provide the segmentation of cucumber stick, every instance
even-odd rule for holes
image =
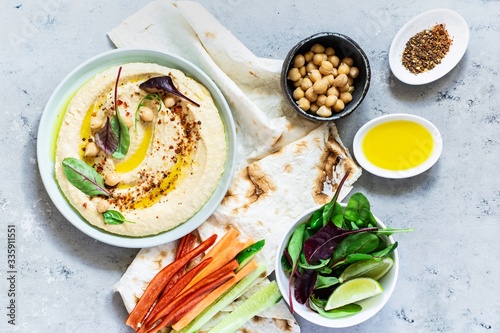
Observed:
[[[275,280],[260,289],[249,298],[214,327],[207,333],[232,333],[238,330],[243,324],[254,316],[267,309],[277,303],[282,297],[277,284]]]
[[[239,265],[239,268],[235,271],[237,272],[238,271],[248,263],[265,245],[265,240],[263,239],[251,245],[244,249],[237,255],[235,259],[236,259]]]
[[[215,302],[198,315],[196,318],[185,327],[177,333],[191,333],[196,332],[213,317],[239,297],[246,291],[253,286],[258,279],[266,270],[266,266],[260,263],[257,268],[246,276],[233,287],[224,294]]]

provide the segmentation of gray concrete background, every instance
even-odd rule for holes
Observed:
[[[200,2],[258,56],[283,59],[291,46],[302,38],[320,31],[335,31],[349,35],[363,47],[371,62],[373,78],[369,93],[358,112],[336,123],[343,141],[351,149],[355,130],[378,115],[403,112],[424,116],[440,129],[444,142],[443,154],[437,164],[424,174],[405,180],[382,179],[365,172],[353,189],[368,194],[377,215],[392,227],[415,227],[414,234],[397,236],[401,261],[400,278],[393,296],[381,312],[364,324],[334,331],[346,333],[373,332],[500,332],[500,176],[500,111],[498,105],[500,57],[500,1],[463,1],[373,2],[233,0],[207,1]],[[105,34],[150,1],[144,0],[130,2],[85,0],[11,1],[4,1],[0,15],[0,68],[1,74],[0,143],[0,210],[1,214],[0,249],[0,332],[132,332],[124,323],[126,313],[119,296],[111,290],[138,250],[118,248],[97,242],[83,234],[64,219],[51,202],[42,185],[36,161],[36,144],[38,124],[45,104],[60,80],[81,62],[113,47]],[[393,77],[388,66],[388,52],[392,39],[402,25],[417,14],[435,8],[450,8],[461,14],[470,26],[469,47],[462,61],[444,78],[424,86],[407,86]],[[16,326],[8,324],[9,289],[7,225],[16,225]],[[305,323],[299,319],[302,331],[322,333],[333,331]]]

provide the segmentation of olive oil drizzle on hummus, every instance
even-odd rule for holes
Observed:
[[[111,68],[97,75],[77,92],[69,104],[59,131],[55,159],[57,181],[68,200],[89,223],[114,233],[137,237],[155,234],[168,230],[186,221],[201,208],[215,190],[224,170],[227,148],[224,127],[216,106],[208,90],[199,83],[177,70],[148,63],[131,63],[123,65],[124,73],[118,89],[114,88],[116,68]],[[130,129],[130,146],[124,158],[116,158],[95,143],[94,134],[101,129],[108,117],[114,117],[117,108],[126,126]],[[68,181],[62,169],[62,160],[73,158],[81,160],[103,177],[109,196],[90,196]],[[171,94],[158,92],[158,98],[150,103],[141,103],[148,92],[140,88],[141,82],[162,75],[170,76],[178,90],[190,97],[199,97],[199,107],[177,97],[172,98]],[[103,221],[102,212],[108,210],[117,211],[135,224],[122,223],[110,225]],[[114,96],[115,89],[119,93]]]

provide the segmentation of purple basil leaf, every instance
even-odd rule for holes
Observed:
[[[149,93],[168,92],[186,100],[195,105],[199,108],[200,105],[180,92],[174,85],[172,80],[170,76],[162,76],[160,77],[154,77],[140,84],[140,89],[142,89]]]
[[[321,259],[325,259],[331,257],[336,247],[346,236],[361,232],[374,231],[378,228],[366,228],[355,230],[347,230],[339,228],[330,221],[326,226],[321,229],[314,235],[308,238],[304,243],[304,252],[306,259],[309,264],[313,264]]]
[[[317,277],[317,272],[314,270],[305,270],[300,276],[300,277],[295,280],[294,291],[294,295],[296,300],[301,304],[305,304],[314,291],[314,287],[316,283]]]
[[[119,144],[119,139],[118,134],[111,124],[110,118],[107,118],[105,126],[95,133],[95,142],[97,146],[101,149],[108,155],[113,154],[116,150]]]

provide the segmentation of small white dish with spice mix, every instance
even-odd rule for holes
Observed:
[[[412,85],[420,85],[432,82],[444,76],[456,66],[463,56],[467,48],[469,37],[469,28],[464,18],[454,11],[447,9],[434,9],[421,14],[413,18],[402,27],[395,36],[390,47],[389,62],[392,73],[402,82]]]

